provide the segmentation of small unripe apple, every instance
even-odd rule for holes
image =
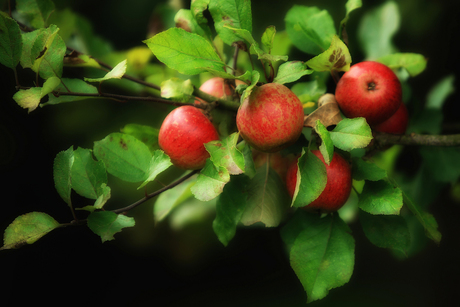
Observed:
[[[319,150],[313,150],[312,153],[320,159],[325,164],[327,175],[327,182],[325,188],[318,198],[302,209],[314,211],[327,212],[332,212],[336,211],[342,207],[348,199],[352,187],[351,166],[343,157],[336,153],[333,154],[333,157],[329,165],[325,163],[323,156]],[[291,197],[293,197],[297,180],[298,164],[297,166],[298,157],[288,168],[286,178],[286,183],[288,191]]]
[[[374,126],[373,125],[374,130],[381,132],[393,134],[405,134],[408,124],[409,117],[407,108],[404,103],[401,103],[399,109],[389,118],[383,122]]]
[[[400,81],[392,70],[387,65],[372,61],[364,61],[351,66],[350,70],[344,73],[337,84],[335,94],[338,105],[346,117],[352,118],[359,117],[364,117],[371,126],[381,123],[392,116],[398,109],[402,102],[402,91]]]
[[[254,88],[249,96],[242,103],[237,113],[236,122],[240,134],[244,140],[254,148],[263,152],[275,152],[285,148],[292,144],[298,139],[301,134],[304,123],[304,114],[302,104],[298,98],[290,89],[283,85],[275,83],[269,83]]]
[[[210,120],[198,109],[192,106],[182,106],[175,109],[168,114],[161,125],[158,138],[159,146],[170,158],[172,163],[179,168],[191,170],[195,169],[199,169],[203,167],[209,155],[204,146],[205,143],[219,139],[219,135]]]

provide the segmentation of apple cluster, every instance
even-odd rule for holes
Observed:
[[[284,157],[279,152],[297,141],[302,132],[305,117],[302,104],[298,97],[286,86],[275,83],[268,83],[254,88],[241,104],[236,115],[236,124],[241,137],[252,147],[255,166],[259,167],[270,158],[269,162],[283,180],[291,197],[294,197],[298,174],[298,157]],[[403,102],[401,85],[395,73],[388,67],[378,62],[366,61],[353,65],[340,79],[336,86],[335,97],[342,113],[349,118],[364,117],[372,128],[376,131],[395,134],[404,134],[408,123],[408,112]],[[180,168],[190,170],[203,168],[209,155],[203,144],[219,139],[219,135],[215,127],[205,112],[193,106],[181,106],[169,113],[163,122],[159,134],[159,145],[170,158],[173,164]],[[351,164],[338,153],[334,154],[328,165],[318,149],[311,152],[322,161],[326,168],[327,178],[326,187],[317,199],[303,209],[324,212],[332,212],[341,208],[347,200],[352,189]],[[199,87],[201,91],[219,98],[229,98],[236,92],[224,79],[216,77],[208,80]],[[194,104],[202,104],[207,102],[197,99]],[[243,83],[237,80],[237,84]]]

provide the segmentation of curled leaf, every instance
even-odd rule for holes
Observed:
[[[337,125],[342,119],[342,117],[334,95],[332,94],[324,94],[319,98],[318,103],[318,107],[316,110],[306,117],[304,124],[305,127],[310,127],[314,128],[318,119],[326,128],[333,125]]]

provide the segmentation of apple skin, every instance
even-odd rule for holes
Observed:
[[[215,97],[220,98],[226,98],[232,95],[234,91],[230,88],[229,84],[224,81],[226,80],[220,77],[214,77],[209,79],[202,84],[199,89],[204,92]],[[204,103],[202,99],[198,98],[194,100],[196,104]],[[240,84],[244,84],[244,82],[239,80],[235,80],[235,82],[236,86]]]
[[[351,166],[343,157],[336,153],[335,152],[329,165],[326,164],[320,150],[313,150],[312,153],[318,157],[325,165],[327,174],[327,182],[325,188],[318,198],[308,205],[301,208],[310,211],[318,211],[326,213],[330,212],[334,212],[341,208],[347,201],[352,188]],[[294,194],[297,178],[298,167],[297,164],[298,158],[288,167],[286,178],[286,183],[289,194],[292,198]]]
[[[159,146],[170,158],[172,163],[179,168],[190,170],[199,169],[203,167],[209,155],[205,148],[204,144],[219,139],[219,136],[214,126],[211,122],[198,108],[191,106],[182,106],[175,109],[168,114],[161,125],[158,138]]]
[[[242,103],[237,113],[236,123],[241,136],[247,143],[257,150],[270,153],[279,151],[294,143],[300,137],[304,123],[304,115],[302,103],[294,93],[284,85],[273,83],[268,83],[259,87],[255,87],[249,96]]]
[[[337,84],[335,94],[337,102],[344,115],[349,118],[364,117],[371,126],[381,123],[392,116],[398,109],[402,102],[402,88],[399,80],[392,70],[387,65],[372,61],[364,61],[351,66],[350,70],[344,73]]]
[[[372,127],[375,130],[381,132],[393,134],[405,134],[408,125],[409,117],[407,108],[404,103],[401,103],[399,109],[389,118],[383,122]]]

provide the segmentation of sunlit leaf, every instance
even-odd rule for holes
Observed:
[[[158,59],[169,67],[183,74],[189,75],[193,75],[205,72],[209,69],[224,72],[225,65],[220,58],[209,41],[197,34],[191,33],[179,28],[172,28],[160,33],[144,41]]]
[[[166,80],[161,83],[161,96],[164,98],[173,98],[174,101],[185,102],[189,101],[194,90],[193,86],[190,79],[184,80],[177,78],[173,78]]]
[[[341,37],[345,38],[343,31],[344,33],[346,26],[346,25],[348,21],[350,13],[356,9],[360,8],[362,5],[362,1],[360,0],[348,0],[346,4],[345,5],[346,10],[346,14],[344,18],[340,23],[339,32],[340,37],[343,38]]]
[[[371,129],[364,118],[355,118],[349,119],[347,118],[340,121],[334,129],[330,132],[330,136],[335,146],[340,149],[347,151],[357,148],[363,148],[367,146],[373,138]]]
[[[214,21],[215,28],[218,34],[225,43],[230,46],[235,42],[242,40],[238,35],[235,35],[234,31],[229,28],[242,29],[249,31],[247,32],[252,32],[252,19],[251,2],[246,0],[210,0],[208,8]]]
[[[339,39],[337,35],[333,35],[330,47],[325,51],[313,58],[306,62],[307,66],[311,68],[316,71],[348,71],[350,67],[352,60],[347,46]]]
[[[427,65],[427,59],[423,55],[414,53],[396,53],[392,54],[386,55],[377,59],[377,61],[384,64],[392,69],[397,69],[402,68],[406,69],[409,75],[413,77],[423,72]]]
[[[325,10],[321,10],[316,7],[310,7],[306,6],[294,5],[287,13],[285,17],[286,30],[293,44],[300,50],[309,54],[319,54],[328,49],[331,44],[332,38],[336,33],[334,22],[329,12]]]
[[[386,1],[380,6],[367,12],[366,13],[361,20],[358,30],[358,36],[360,43],[360,45],[365,53],[367,60],[375,60],[382,56],[396,52],[396,48],[392,42],[392,38],[399,28],[400,22],[400,17],[398,5],[395,1]]]
[[[322,141],[320,146],[319,148],[322,155],[326,163],[329,165],[333,155],[334,151],[334,146],[332,141],[330,138],[330,134],[329,132],[323,124],[318,120],[317,121],[316,125],[314,128],[316,132],[320,137]]]
[[[148,170],[148,175],[147,173],[148,178],[140,185],[138,189],[143,187],[149,182],[154,181],[157,176],[157,175],[161,173],[167,169],[172,165],[172,163],[168,155],[167,155],[161,150],[156,150],[153,154],[152,161],[151,159],[150,167]]]
[[[262,44],[266,49],[269,53],[273,47],[273,45],[276,33],[276,29],[275,26],[272,25],[267,27],[262,35],[261,40]]]
[[[127,59],[126,59],[119,63],[110,71],[103,77],[99,78],[84,78],[85,81],[90,82],[100,82],[112,79],[121,79],[125,73],[127,68]]]
[[[110,241],[114,239],[114,234],[118,233],[124,228],[128,227],[132,227],[136,224],[133,218],[121,214],[117,214],[113,212],[109,211],[97,211],[92,213],[88,217],[88,226],[93,232],[101,237],[102,242]]]
[[[313,70],[307,69],[307,65],[303,62],[299,61],[292,61],[281,64],[279,67],[277,74],[273,82],[276,83],[282,84],[294,82],[306,75],[313,73]]]
[[[212,161],[209,158],[198,176],[196,184],[190,189],[196,198],[202,201],[208,201],[216,197],[222,193],[223,189],[226,184],[230,180],[230,176],[228,171],[225,167],[219,166],[214,165]]]
[[[205,144],[206,150],[210,153],[211,159],[215,165],[217,165],[225,167],[231,175],[235,175],[243,173],[245,168],[245,163],[243,154],[236,147],[239,136],[239,133],[233,133],[233,134],[221,141],[213,141]]]
[[[46,213],[36,212],[31,212],[17,217],[6,229],[4,235],[4,245],[0,249],[13,249],[18,248],[26,244],[32,244],[51,231],[59,227],[60,225],[57,221]]]
[[[34,87],[29,89],[23,90],[21,89],[13,95],[13,99],[23,108],[27,108],[29,113],[37,108],[42,98],[54,90],[62,82],[56,77],[51,77],[46,80],[42,87]]]

